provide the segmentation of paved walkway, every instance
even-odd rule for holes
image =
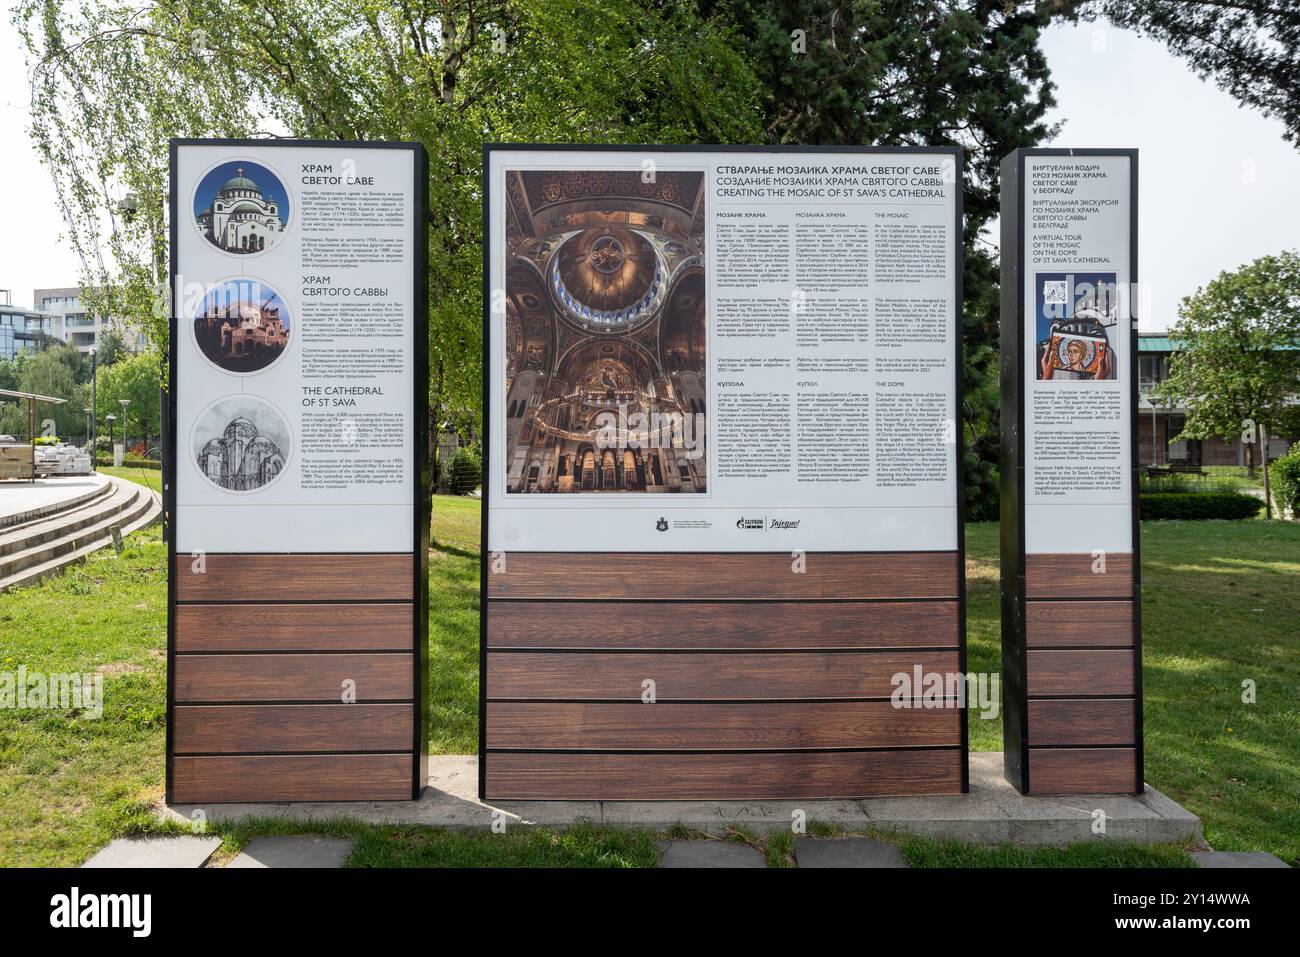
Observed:
[[[33,482],[23,481],[0,481],[0,528],[23,521],[27,521],[47,512],[55,510],[61,505],[92,494],[107,483],[108,477],[99,473],[87,476],[68,476],[37,479]]]

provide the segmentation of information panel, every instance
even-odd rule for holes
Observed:
[[[907,692],[915,676],[938,676],[940,687],[956,687],[965,666],[960,508],[961,156],[957,149],[488,146],[484,156],[484,298],[486,458],[481,661],[480,794],[487,799],[606,800],[800,798],[959,793],[967,788],[965,712],[955,698],[924,705]]]
[[[1007,776],[1020,790],[1035,792],[1130,792],[1142,790],[1140,629],[1136,486],[1136,223],[1137,153],[1131,150],[1022,150],[1007,156],[1002,169],[1003,644],[1006,705],[1004,710]]]
[[[170,527],[168,793],[176,801],[409,798],[423,787],[422,697],[428,524],[426,447],[427,317],[425,155],[419,144],[298,141],[180,140],[172,143],[170,216],[172,300],[167,501]]]
[[[497,308],[490,314],[489,548],[555,551],[947,550],[957,548],[960,233],[958,157],[953,150],[871,151],[714,151],[493,149],[488,153],[488,282]]]

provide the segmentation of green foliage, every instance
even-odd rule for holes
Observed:
[[[1173,473],[1165,475],[1143,475],[1139,480],[1139,493],[1165,493],[1174,494],[1197,493],[1238,492],[1243,488],[1242,482],[1229,478],[1217,478],[1192,474]]]
[[[615,4],[579,0],[455,0],[434,5],[406,0],[267,0],[233,10],[225,0],[148,0],[139,6],[99,0],[70,5],[57,0],[20,0],[13,15],[34,69],[33,134],[54,178],[73,245],[86,265],[85,285],[104,290],[88,298],[92,306],[142,326],[161,355],[167,339],[166,248],[167,147],[169,137],[256,136],[269,129],[292,136],[339,140],[416,140],[429,149],[430,426],[448,421],[463,434],[481,434],[481,150],[483,141],[580,142],[750,142],[761,136],[757,83],[723,24],[703,21],[686,1]],[[130,215],[106,206],[104,197],[122,198],[128,191],[136,196]]]
[[[447,489],[453,494],[468,494],[482,483],[482,462],[480,454],[472,448],[466,447],[455,450],[447,464]]]
[[[160,471],[162,467],[161,461],[156,459],[149,459],[136,455],[123,455],[122,468],[139,468]],[[113,455],[101,452],[96,454],[96,467],[113,467]]]
[[[1217,0],[1055,0],[1058,7],[1077,8],[1089,19],[1102,16],[1121,28],[1130,29],[1165,43],[1173,53],[1186,59],[1198,76],[1213,79],[1219,87],[1242,103],[1284,123],[1286,140],[1300,146],[1300,68],[1300,5],[1284,0],[1234,0],[1230,3]]]
[[[1142,520],[1241,520],[1255,517],[1265,504],[1261,499],[1240,493],[1230,492],[1175,492],[1157,492],[1140,494],[1140,512]]]
[[[88,403],[88,392],[83,386],[84,357],[72,346],[55,346],[38,353],[19,356],[19,361],[10,364],[10,369],[17,372],[16,390],[68,400],[61,404],[38,402],[36,406],[37,435],[52,434],[45,423],[53,422],[53,435],[83,435],[85,430],[85,414],[81,411]],[[28,437],[28,413],[26,400],[11,400],[4,403],[0,416],[0,432]]]
[[[1300,443],[1292,445],[1288,452],[1273,462],[1270,475],[1272,483],[1271,491],[1283,509],[1290,509],[1294,515],[1300,512]]]
[[[144,435],[155,436],[160,435],[160,391],[161,375],[158,357],[151,352],[142,352],[123,359],[115,364],[98,368],[97,409],[98,432],[106,436],[110,430],[106,418],[110,413],[116,417],[113,429],[119,440],[123,434],[123,410],[119,400],[130,400],[125,412],[126,437],[133,443],[142,441]]]
[[[1239,434],[1258,425],[1275,435],[1291,427],[1296,412],[1291,400],[1300,389],[1300,273],[1300,256],[1292,250],[1263,257],[1233,272],[1224,272],[1182,302],[1171,337],[1178,341],[1178,350],[1170,358],[1169,375],[1156,391],[1157,400],[1187,408],[1186,426],[1179,439],[1203,439]]]
[[[998,168],[1002,157],[1015,148],[1036,146],[1055,132],[1044,118],[1054,102],[1046,59],[1038,41],[1050,18],[1038,5],[966,0],[850,0],[703,0],[697,5],[705,16],[730,22],[761,83],[764,139],[773,144],[846,145],[958,145],[964,152],[964,386],[965,497],[968,518],[996,518],[998,506],[998,332],[999,266],[982,232],[999,211]]]

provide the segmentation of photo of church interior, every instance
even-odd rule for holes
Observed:
[[[511,171],[506,171],[506,436],[507,492],[516,493],[707,492],[706,416],[707,402],[703,172],[663,171],[645,178],[640,171]],[[631,419],[631,432],[608,430],[609,412]]]

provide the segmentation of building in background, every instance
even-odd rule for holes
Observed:
[[[1166,332],[1150,332],[1138,336],[1139,368],[1139,464],[1143,466],[1171,466],[1194,467],[1229,465],[1246,466],[1246,451],[1240,435],[1201,440],[1174,440],[1185,428],[1187,416],[1185,408],[1167,405],[1150,394],[1168,376],[1170,356],[1177,351],[1177,342]],[[1269,460],[1274,459],[1287,451],[1295,437],[1270,436],[1269,441]]]
[[[81,293],[80,286],[33,290],[33,303],[38,310],[57,315],[61,317],[55,326],[55,336],[85,353],[99,346],[101,337],[109,330],[114,331],[130,351],[139,352],[148,344],[143,332],[130,330],[122,320],[91,313],[80,297]]]
[[[21,353],[36,353],[59,341],[63,317],[60,313],[34,308],[12,306],[10,290],[0,290],[0,358],[11,359]]]

